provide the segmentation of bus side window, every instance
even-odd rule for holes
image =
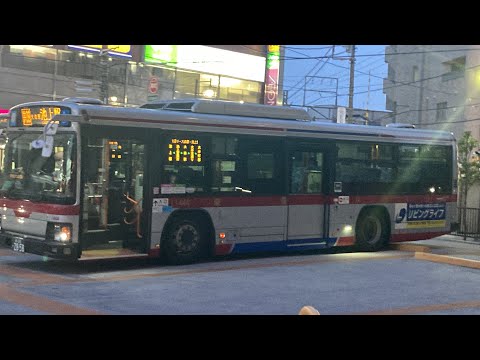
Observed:
[[[177,182],[183,184],[187,185],[191,185],[194,175],[194,171],[192,168],[188,167],[183,167],[179,169],[178,174],[178,178]]]

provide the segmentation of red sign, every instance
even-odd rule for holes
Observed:
[[[150,93],[155,94],[157,93],[159,86],[158,79],[155,77],[151,77],[149,83],[148,89]]]
[[[267,75],[265,85],[265,99],[264,104],[269,105],[276,105],[277,101],[278,91],[278,69],[268,69],[267,71]]]

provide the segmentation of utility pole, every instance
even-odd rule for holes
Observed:
[[[365,125],[368,125],[369,119],[369,109],[368,111],[369,106],[370,88],[370,76],[371,72],[369,71],[368,85],[367,100],[366,107],[366,111],[365,115],[366,119]]]
[[[52,98],[55,102],[57,95],[57,91],[56,87],[57,83],[58,63],[58,49],[55,49],[54,67],[53,78],[53,91]]]
[[[423,80],[425,77],[425,69],[426,55],[425,46],[423,46],[422,48],[421,46],[422,52],[421,62],[420,77],[420,82],[419,99],[419,103],[418,110],[419,108],[418,117],[418,122],[420,127],[422,126],[423,116],[423,108],[424,88],[424,84]]]
[[[283,95],[282,104],[283,106],[287,106],[288,104],[288,90],[283,90]]]
[[[109,88],[108,79],[108,64],[107,60],[108,56],[108,51],[110,50],[102,49],[99,54],[100,64],[100,98],[104,103],[104,104],[108,105],[108,86]]]
[[[353,109],[354,77],[355,57],[355,45],[351,45],[350,69],[350,76],[349,95],[348,116],[349,121],[351,122],[353,118]]]

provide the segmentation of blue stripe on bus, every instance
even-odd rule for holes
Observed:
[[[337,239],[338,238],[317,239],[313,239],[300,239],[285,241],[284,240],[278,241],[259,242],[251,243],[239,243],[235,244],[230,254],[236,254],[253,252],[270,251],[292,251],[309,250],[322,249],[330,247],[334,245]],[[287,246],[290,245],[300,245],[303,244],[306,244],[302,246]]]

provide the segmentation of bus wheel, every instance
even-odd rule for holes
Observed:
[[[380,211],[369,210],[363,213],[358,219],[356,227],[356,242],[355,244],[360,251],[375,251],[379,250],[387,243],[389,235],[388,232],[388,228],[384,217]]]
[[[178,218],[170,225],[168,230],[164,249],[167,261],[170,264],[187,264],[199,261],[204,255],[206,248],[205,244],[206,240],[206,236],[202,227],[194,220],[187,220],[182,218]]]

